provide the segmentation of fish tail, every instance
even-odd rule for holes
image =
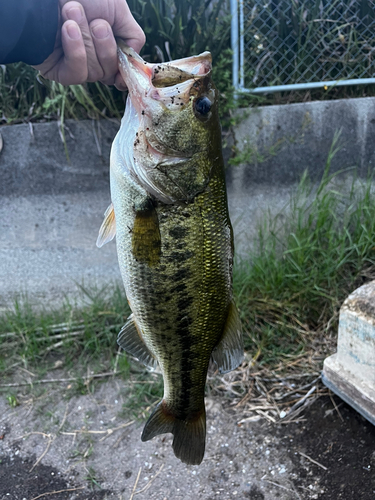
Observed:
[[[204,404],[202,410],[192,418],[185,420],[180,420],[170,413],[166,407],[165,402],[161,401],[154,410],[147,422],[143,430],[141,437],[142,441],[147,441],[158,435],[170,432],[174,435],[173,444],[173,449],[176,457],[186,464],[198,465],[202,462],[205,450],[206,422],[206,418]]]
[[[173,449],[176,457],[186,464],[198,465],[202,462],[205,450],[206,422],[206,418],[204,406],[202,410],[196,418],[188,421],[184,421],[176,419],[173,432],[174,436],[173,443]]]

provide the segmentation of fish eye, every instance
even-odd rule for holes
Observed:
[[[199,114],[203,115],[207,115],[209,112],[211,108],[212,104],[208,97],[204,96],[199,98],[195,101],[195,109]]]

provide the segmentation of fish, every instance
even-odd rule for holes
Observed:
[[[115,237],[120,270],[130,308],[132,312],[118,336],[118,344],[126,351],[151,368],[159,366],[164,382],[163,398],[154,409],[144,427],[140,440],[147,441],[163,433],[173,433],[173,450],[176,457],[186,464],[198,465],[203,461],[206,438],[205,385],[210,362],[223,374],[234,369],[243,361],[243,341],[240,317],[233,298],[232,275],[234,249],[232,225],[229,218],[218,108],[218,92],[212,81],[212,61],[210,52],[164,63],[150,63],[143,60],[133,49],[118,41],[119,70],[128,88],[127,102],[120,128],[112,144],[110,163],[111,204],[106,211],[97,242],[98,248]]]

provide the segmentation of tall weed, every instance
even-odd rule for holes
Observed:
[[[267,217],[259,230],[255,248],[245,262],[240,262],[235,269],[234,286],[247,332],[247,348],[260,350],[265,362],[301,352],[319,338],[336,334],[338,311],[343,301],[354,289],[375,276],[375,199],[371,176],[367,182],[359,181],[352,172],[330,174],[330,163],[335,151],[335,144],[331,150],[321,182],[318,186],[314,185],[304,176],[295,195],[291,200],[286,221],[281,227],[276,218]]]
[[[187,0],[183,1],[177,0],[129,0],[128,4],[133,14],[146,33],[147,40],[143,53],[149,61],[157,61],[181,58],[208,50],[212,53],[214,61],[226,49],[230,47],[230,25],[229,4],[228,0]]]

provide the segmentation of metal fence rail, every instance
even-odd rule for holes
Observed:
[[[239,91],[259,93],[276,91],[305,89],[336,85],[355,85],[375,83],[375,0],[231,0],[233,67],[233,85]]]

